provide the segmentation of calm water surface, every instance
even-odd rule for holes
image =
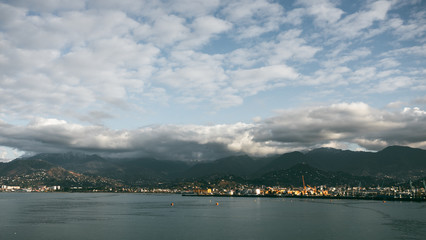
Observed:
[[[323,200],[260,198],[184,197],[177,195],[86,193],[0,193],[0,239],[58,239],[62,240],[75,239],[426,239],[426,203],[365,201],[355,200]],[[174,206],[169,205],[173,202]]]

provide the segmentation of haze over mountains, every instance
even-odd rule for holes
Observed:
[[[305,153],[299,152],[292,152],[280,155],[260,158],[255,158],[245,155],[223,158],[213,161],[193,163],[181,161],[168,161],[149,158],[137,158],[115,159],[77,153],[36,154],[35,156],[17,159],[8,163],[0,163],[0,176],[4,179],[34,179],[34,176],[44,176],[39,184],[55,183],[67,186],[79,184],[87,186],[102,184],[106,186],[119,184],[129,186],[155,186],[159,184],[172,184],[188,181],[208,181],[231,177],[233,181],[264,185],[301,186],[301,175],[305,175],[305,180],[312,185],[350,185],[401,184],[410,180],[415,181],[426,177],[426,150],[397,146],[390,146],[378,152],[358,152],[328,148],[319,148]]]

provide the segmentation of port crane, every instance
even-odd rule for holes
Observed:
[[[303,188],[302,195],[309,195],[307,194],[308,192],[307,187],[315,193],[316,193],[316,187],[312,187],[309,185],[305,184],[304,175],[302,175]]]
[[[309,191],[310,195],[316,195],[314,196],[321,195],[328,195],[328,190],[324,190],[322,186],[321,185],[321,189],[317,189],[317,187],[315,186],[313,187],[305,183],[304,175],[302,175],[303,189],[301,192],[302,196],[307,196]]]
[[[305,184],[304,175],[302,175],[303,188],[302,195],[307,195],[306,185]]]

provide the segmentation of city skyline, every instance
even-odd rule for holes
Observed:
[[[79,151],[117,156],[149,156],[161,159],[192,160],[210,160],[229,155],[242,154],[260,156],[321,147],[369,151],[376,151],[391,145],[403,145],[426,149],[426,43],[426,1],[282,1],[253,0],[247,1],[33,1],[5,1],[0,1],[0,139],[0,161],[7,161],[26,153]]]

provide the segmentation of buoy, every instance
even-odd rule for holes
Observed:
[[[386,201],[383,201],[383,203],[386,203]]]
[[[218,204],[220,203],[216,202],[216,206],[220,205]]]
[[[172,201],[171,206],[174,206],[174,203]]]

